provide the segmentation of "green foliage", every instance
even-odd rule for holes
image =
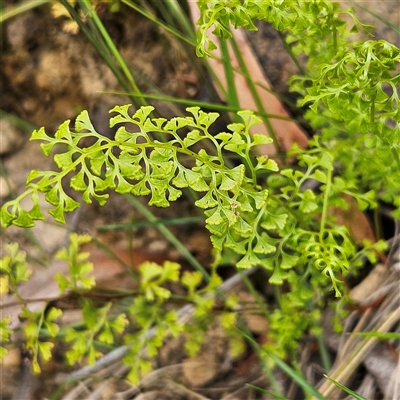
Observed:
[[[331,288],[338,298],[345,292],[343,278],[349,271],[362,266],[364,256],[372,260],[384,247],[383,242],[355,244],[344,226],[338,226],[331,209],[348,207],[345,196],[355,198],[360,209],[374,208],[381,199],[393,206],[395,216],[400,217],[400,190],[398,184],[400,162],[399,75],[400,49],[382,40],[354,41],[351,34],[360,30],[370,31],[370,27],[359,22],[351,9],[340,10],[339,4],[321,0],[288,2],[271,0],[199,0],[201,15],[199,22],[197,55],[205,56],[216,46],[207,35],[208,28],[214,27],[214,33],[223,39],[231,38],[230,25],[256,30],[255,19],[267,21],[283,34],[294,56],[302,54],[308,58],[309,72],[291,79],[291,89],[301,94],[300,104],[310,106],[305,116],[316,133],[307,150],[294,147],[288,156],[296,156],[297,165],[279,167],[276,162],[263,156],[253,157],[255,146],[272,142],[265,135],[249,133],[251,128],[262,122],[252,111],[238,111],[238,118],[221,133],[209,133],[219,114],[203,112],[199,107],[187,108],[188,116],[169,119],[151,117],[153,107],[144,106],[131,113],[130,105],[116,106],[111,111],[110,127],[118,126],[115,138],[108,138],[95,130],[85,110],[76,119],[73,130],[66,120],[52,137],[41,128],[33,133],[31,140],[40,140],[44,156],[53,155],[58,171],[32,171],[28,177],[26,191],[0,208],[1,226],[33,227],[35,221],[45,219],[39,200],[39,193],[44,193],[46,199],[53,207],[49,212],[57,222],[65,223],[65,214],[79,207],[80,203],[64,190],[68,186],[82,195],[82,200],[89,204],[94,200],[103,206],[107,201],[109,191],[147,197],[149,206],[167,207],[188,189],[199,193],[195,205],[204,211],[205,221],[218,261],[227,253],[232,254],[238,268],[249,268],[258,264],[268,272],[270,283],[288,288],[279,296],[279,308],[269,314],[271,344],[265,346],[268,356],[282,367],[282,361],[275,357],[294,353],[303,331],[317,332],[320,318],[319,308]],[[187,271],[181,275],[179,265],[168,261],[161,265],[149,262],[140,266],[139,288],[126,313],[118,313],[114,303],[96,304],[84,295],[96,283],[88,274],[93,267],[79,247],[91,238],[72,234],[69,247],[60,251],[57,257],[69,263],[70,277],[56,276],[61,292],[70,291],[81,297],[83,325],[66,330],[66,340],[72,345],[66,356],[71,365],[85,358],[92,364],[101,353],[101,346],[115,343],[126,329],[124,340],[130,350],[125,360],[131,367],[129,378],[134,383],[151,367],[151,363],[168,335],[188,334],[186,348],[190,355],[199,351],[206,331],[214,321],[215,298],[211,295],[221,282],[217,272],[218,262],[214,263],[210,281],[204,284],[201,272]],[[35,371],[39,371],[38,356],[49,359],[52,343],[40,340],[40,329],[53,338],[57,333],[60,310],[52,308],[33,313],[25,307],[27,345],[33,353]],[[15,244],[9,248],[10,255],[2,260],[0,281],[2,293],[17,292],[17,284],[29,278],[24,256]],[[176,282],[187,290],[187,298],[195,307],[191,324],[181,324],[175,311],[166,306],[173,296],[168,286]],[[229,334],[233,350],[239,353],[243,346],[231,329],[237,321],[232,298],[226,305],[219,321]],[[8,340],[7,318],[0,325],[1,340]],[[342,17],[348,15],[355,26],[349,32]],[[21,204],[26,197],[31,199],[32,207],[27,210]],[[342,315],[343,302],[336,301],[337,315]],[[84,138],[90,138],[88,147],[82,145]],[[307,393],[316,394],[302,382]],[[235,166],[226,161],[234,156]]]
[[[115,343],[115,335],[121,334],[128,322],[124,313],[110,319],[109,314],[112,304],[108,303],[102,307],[96,307],[89,299],[83,299],[82,314],[83,327],[77,328],[68,328],[66,332],[66,341],[72,343],[71,349],[66,352],[66,357],[70,365],[72,365],[79,361],[85,356],[87,357],[87,363],[91,366],[102,353],[96,349],[95,340],[101,344],[111,344]]]
[[[31,270],[28,267],[26,260],[26,253],[20,250],[18,243],[14,243],[6,245],[6,250],[8,254],[0,260],[0,294],[6,294],[10,292],[17,292],[17,285],[25,281],[28,281],[31,274]]]
[[[11,321],[9,316],[4,316],[0,321],[0,341],[1,345],[0,348],[0,360],[1,360],[5,357],[7,353],[7,349],[3,346],[4,344],[9,342],[9,338],[12,333],[12,330],[8,328],[9,325]]]
[[[45,362],[51,359],[51,351],[54,346],[52,342],[40,340],[41,329],[44,329],[47,335],[54,338],[57,334],[59,330],[59,325],[53,321],[61,316],[62,312],[59,308],[52,307],[48,310],[44,308],[38,311],[30,311],[28,307],[24,307],[20,315],[21,319],[26,320],[26,325],[24,328],[24,332],[26,339],[26,348],[31,351],[32,363],[32,369],[34,373],[40,373],[41,369],[39,365],[39,357],[41,356]]]
[[[67,290],[78,290],[79,288],[88,289],[92,288],[95,284],[94,278],[86,275],[91,272],[93,268],[93,264],[87,261],[89,253],[80,252],[80,246],[83,244],[88,243],[91,239],[89,235],[78,235],[75,233],[70,234],[70,243],[68,248],[63,248],[56,254],[56,258],[68,262],[69,270],[69,279],[60,273],[55,274],[55,279],[58,283],[61,293],[63,293]]]
[[[206,226],[210,232],[213,245],[217,250],[232,249],[241,256],[237,264],[240,269],[259,264],[272,271],[271,283],[280,284],[288,278],[290,270],[296,265],[307,265],[311,259],[313,266],[331,278],[333,286],[339,296],[337,273],[346,273],[355,249],[344,227],[338,228],[326,215],[329,207],[340,205],[340,194],[354,195],[363,205],[375,205],[372,199],[353,190],[354,184],[332,177],[332,155],[315,140],[309,150],[302,152],[299,158],[302,169],[286,168],[277,175],[277,164],[263,157],[253,158],[250,152],[255,145],[271,140],[260,135],[250,136],[249,129],[260,121],[251,111],[238,112],[244,122],[227,125],[230,132],[223,132],[214,136],[209,133],[209,126],[217,119],[218,113],[206,113],[195,107],[187,109],[193,116],[175,118],[168,120],[148,117],[153,107],[142,107],[130,117],[129,106],[118,106],[110,111],[118,113],[110,120],[110,124],[131,123],[134,129],[128,131],[125,125],[119,128],[114,139],[104,137],[95,131],[86,112],[81,113],[75,124],[75,133],[69,130],[69,121],[61,125],[54,138],[47,136],[43,129],[34,132],[32,139],[41,139],[44,154],[48,156],[55,143],[66,144],[65,150],[56,154],[53,158],[61,171],[33,171],[27,180],[28,190],[2,207],[2,225],[7,226],[13,223],[19,226],[22,214],[29,225],[36,219],[43,219],[38,199],[40,192],[46,193],[46,200],[56,207],[48,212],[59,222],[65,221],[64,214],[73,210],[80,204],[67,195],[63,188],[67,179],[74,190],[83,192],[82,199],[89,204],[94,198],[101,204],[105,203],[108,195],[104,193],[107,189],[138,195],[150,195],[149,205],[166,206],[181,196],[183,188],[188,187],[204,194],[195,204],[205,210]],[[77,270],[84,274],[90,271],[91,265],[83,261],[87,255],[80,255],[80,259],[72,259],[76,251],[71,246],[68,255],[64,249],[58,257],[71,259],[71,283],[61,276],[57,277],[61,288],[76,287]],[[232,169],[226,166],[223,154],[231,152],[238,156],[243,162]],[[319,195],[301,188],[310,180],[317,180],[323,183]],[[205,140],[214,147],[214,153],[208,152],[203,148],[195,152],[194,145]],[[20,204],[21,200],[30,195],[34,203],[32,210],[25,211]],[[91,136],[95,143],[82,149],[78,144],[82,138]],[[193,167],[184,166],[179,159],[182,155],[194,159]],[[169,141],[163,143],[151,138],[154,133],[165,135]],[[257,183],[266,180],[273,182],[270,190]],[[88,288],[94,282],[80,277],[81,283]],[[119,156],[114,155],[117,147],[120,151]],[[317,216],[323,213],[319,224]]]

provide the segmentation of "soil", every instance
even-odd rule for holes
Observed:
[[[128,96],[101,93],[104,91],[121,91],[118,81],[82,32],[72,33],[64,30],[65,17],[55,18],[47,4],[25,12],[7,21],[4,25],[0,44],[2,56],[0,74],[0,107],[5,113],[1,118],[1,156],[0,199],[2,203],[24,190],[26,177],[32,169],[45,170],[53,167],[52,159],[43,156],[37,142],[28,142],[31,129],[44,126],[48,133],[53,133],[65,119],[73,120],[81,110],[87,109],[94,125],[102,133],[111,137],[115,132],[108,127],[108,110],[118,104],[130,103]],[[260,387],[268,387],[260,365],[249,350],[239,359],[232,358],[227,349],[226,338],[217,325],[209,333],[199,357],[189,358],[182,350],[182,339],[171,340],[162,350],[156,369],[145,379],[140,388],[134,388],[126,382],[120,366],[105,372],[89,384],[75,398],[133,398],[138,400],[163,399],[248,399],[257,397],[244,383],[250,382]],[[37,223],[31,234],[12,226],[2,233],[2,254],[5,242],[16,241],[27,253],[30,266],[36,273],[43,273],[54,262],[53,257],[57,250],[68,242],[68,229],[90,234],[113,251],[121,260],[133,268],[146,259],[160,262],[171,260],[186,264],[184,257],[175,249],[155,227],[110,230],[105,229],[107,224],[113,224],[146,221],[124,196],[110,193],[110,198],[105,206],[83,204],[79,210],[68,216],[66,227],[57,225],[50,219]],[[144,89],[149,80],[167,95],[182,98],[203,98],[207,95],[192,66],[191,59],[195,54],[188,55],[160,29],[134,11],[112,13],[103,5],[99,10],[99,15],[121,54],[138,78],[139,86]],[[66,366],[62,348],[57,348],[52,362],[45,367],[41,376],[33,376],[26,370],[30,360],[15,346],[10,351],[2,367],[1,399],[47,399],[58,390],[64,374],[71,372]],[[259,24],[260,32],[248,34],[273,86],[278,92],[288,95],[287,78],[297,70],[284,51],[278,35],[267,24]],[[168,227],[202,265],[207,267],[212,260],[211,245],[207,233],[201,223],[194,222],[186,225],[172,225]],[[119,263],[114,262],[100,247],[93,243],[90,248],[92,254],[91,258],[99,272],[99,282],[104,288],[131,287]],[[152,209],[152,214],[161,219],[200,215],[193,208],[188,198],[182,198],[167,209]],[[268,327],[265,319],[250,312],[246,316],[249,329],[260,338]],[[399,23],[395,2],[379,2],[382,11],[394,24]],[[176,111],[171,105],[155,102],[158,112],[166,118],[174,116]],[[253,301],[243,286],[234,289],[251,305]],[[393,31],[382,27],[377,36],[393,35]],[[6,7],[17,3],[5,0]],[[70,318],[76,318],[71,310]]]

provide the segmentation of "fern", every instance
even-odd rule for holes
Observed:
[[[115,137],[111,139],[95,131],[86,110],[78,116],[73,130],[68,120],[61,124],[54,137],[47,135],[43,128],[34,132],[31,139],[42,141],[41,148],[46,156],[53,155],[58,171],[32,171],[28,177],[26,191],[1,207],[0,217],[2,226],[32,227],[36,221],[45,219],[38,199],[41,192],[53,207],[49,212],[57,222],[65,223],[65,214],[81,206],[76,197],[66,193],[67,186],[82,194],[82,200],[90,204],[94,200],[103,206],[108,200],[108,190],[147,197],[149,206],[167,207],[189,189],[200,193],[195,205],[203,210],[205,222],[218,258],[224,252],[235,253],[236,266],[244,269],[258,264],[268,271],[270,283],[276,285],[286,283],[289,290],[280,296],[280,308],[269,315],[274,345],[270,350],[281,355],[296,350],[300,336],[307,329],[316,329],[320,316],[318,311],[309,311],[310,304],[320,304],[330,287],[338,297],[344,292],[343,279],[350,269],[361,266],[363,257],[375,258],[375,250],[383,250],[384,243],[355,245],[345,227],[338,226],[330,212],[332,207],[347,208],[343,195],[355,197],[361,209],[374,208],[381,199],[393,205],[395,215],[400,216],[400,194],[398,183],[400,136],[398,102],[400,49],[382,40],[352,41],[352,32],[372,29],[358,21],[351,9],[341,10],[337,4],[322,0],[285,2],[273,0],[199,0],[201,15],[199,22],[197,54],[206,55],[216,46],[206,34],[210,26],[223,39],[231,38],[230,25],[256,30],[255,19],[267,21],[284,34],[295,55],[302,53],[307,56],[310,73],[292,78],[290,87],[302,95],[301,105],[310,105],[306,116],[316,133],[307,150],[293,149],[291,154],[297,156],[298,166],[281,168],[270,158],[253,156],[253,149],[272,140],[263,135],[249,133],[249,129],[262,121],[250,111],[240,111],[238,122],[228,125],[226,131],[211,135],[210,128],[218,117],[218,113],[207,113],[196,107],[187,108],[188,116],[168,119],[150,117],[154,107],[142,107],[131,114],[129,105],[113,107],[110,127],[119,126]],[[73,344],[68,356],[71,364],[86,356],[91,363],[100,353],[94,344],[96,339],[104,343],[111,343],[129,321],[137,327],[136,333],[125,336],[131,350],[129,358],[134,361],[129,378],[134,381],[151,366],[149,360],[157,353],[167,333],[177,334],[186,329],[191,334],[187,346],[191,354],[200,349],[201,337],[197,328],[208,326],[214,301],[201,296],[200,275],[186,272],[179,281],[188,290],[188,299],[196,305],[195,328],[178,325],[176,313],[164,307],[171,294],[163,285],[167,281],[178,281],[179,266],[146,264],[141,269],[142,279],[138,294],[128,313],[110,318],[110,304],[97,309],[90,301],[83,301],[84,329],[68,331],[67,339]],[[87,274],[91,268],[84,255],[78,255],[79,245],[88,238],[73,237],[70,249],[60,252],[59,257],[70,262],[71,279],[58,277],[60,288],[74,291],[91,287],[95,283]],[[45,324],[54,337],[57,330],[53,324],[58,311],[54,311],[46,323],[45,312],[25,316],[32,321],[26,333],[33,351],[48,358],[52,343],[39,341],[38,330]],[[1,289],[17,293],[16,283],[28,277],[25,268],[17,268],[18,278],[7,266],[12,260],[6,258],[2,266]],[[7,320],[1,320],[0,337],[8,337]],[[347,30],[342,14],[350,16],[354,24],[351,32]],[[213,269],[213,280],[205,290],[213,291],[219,279]],[[226,327],[234,321],[233,314],[228,312],[223,317]],[[27,197],[31,199],[32,207],[26,210],[21,203]],[[233,168],[225,162],[232,154],[237,162]],[[155,326],[154,337],[148,338],[146,331]],[[91,146],[83,147],[83,138],[90,138]],[[148,350],[148,359],[140,353],[145,345]]]
[[[64,215],[79,206],[79,202],[67,195],[64,190],[67,180],[74,191],[83,192],[82,199],[89,204],[94,199],[103,205],[109,196],[104,191],[111,189],[119,193],[131,193],[138,196],[150,195],[149,206],[166,207],[181,196],[183,188],[188,187],[203,194],[194,204],[204,210],[206,227],[210,231],[212,243],[217,250],[232,249],[241,257],[236,265],[241,269],[260,264],[273,272],[271,282],[280,285],[289,275],[289,271],[297,265],[307,265],[312,258],[314,267],[330,277],[338,296],[337,277],[346,272],[356,252],[345,228],[338,228],[326,218],[329,206],[340,204],[340,194],[351,194],[366,205],[375,205],[372,198],[353,192],[351,183],[344,184],[339,178],[332,179],[332,155],[315,140],[312,148],[300,155],[300,163],[306,168],[297,170],[287,168],[279,172],[276,162],[262,157],[255,159],[251,156],[251,149],[261,143],[269,143],[271,139],[259,134],[249,135],[249,128],[261,121],[250,111],[238,112],[244,123],[229,124],[229,132],[222,132],[214,136],[208,130],[219,114],[203,112],[196,107],[187,109],[193,116],[174,118],[170,120],[149,117],[153,107],[143,107],[130,116],[128,105],[110,110],[118,114],[110,119],[110,126],[121,124],[113,140],[96,133],[85,110],[77,117],[74,132],[69,129],[69,121],[62,124],[53,139],[42,129],[33,133],[32,139],[45,141],[41,146],[45,155],[49,155],[54,145],[65,144],[65,151],[56,154],[53,159],[61,171],[32,171],[27,181],[27,191],[1,208],[2,225],[32,226],[35,220],[44,218],[39,205],[39,192],[46,193],[46,200],[54,206],[49,212],[58,222],[65,222]],[[308,180],[316,180],[322,183],[320,196],[302,188]],[[224,162],[225,153],[233,153],[243,161],[231,169]],[[212,155],[202,148],[196,152],[195,145],[207,140],[215,149]],[[33,202],[32,210],[25,211],[19,202],[29,195]],[[95,140],[91,146],[83,148],[78,145],[81,139],[90,136]],[[193,167],[182,165],[181,155],[193,159]],[[165,143],[151,138],[155,133],[166,136]],[[272,182],[271,188],[266,188],[265,181]],[[130,124],[135,128],[130,131],[124,124]],[[323,214],[319,224],[317,216]],[[307,214],[315,216],[308,219]]]

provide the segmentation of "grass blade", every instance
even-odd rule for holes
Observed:
[[[178,218],[162,219],[150,221],[141,221],[129,223],[109,224],[100,226],[97,230],[106,230],[125,229],[129,229],[161,225],[181,225],[195,222],[204,221],[204,218],[200,217],[186,217]]]
[[[24,1],[17,4],[13,6],[9,7],[3,12],[0,15],[0,24],[11,18],[12,18],[29,10],[38,7],[51,1],[52,0],[38,0],[34,1],[28,0],[29,1]]]
[[[339,388],[343,390],[345,392],[353,397],[358,400],[369,400],[364,397],[353,391],[345,386],[334,380],[329,377],[330,376],[324,375],[326,378]]]

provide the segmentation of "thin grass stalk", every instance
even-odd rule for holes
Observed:
[[[162,100],[168,98],[158,86],[154,84],[152,80],[147,77],[143,72],[133,65],[129,66],[133,72],[143,83],[149,91],[154,91],[154,97],[159,97],[154,99],[155,100],[165,101],[167,103],[168,107],[175,117],[176,116],[182,115],[182,110],[171,101],[167,100]],[[101,93],[110,94],[116,94],[128,96],[130,98],[144,98],[147,104],[147,99],[151,99],[150,97],[142,92],[139,94],[134,93],[130,91],[126,92],[122,92],[104,91],[100,91]],[[164,135],[155,134],[159,140],[165,142],[166,138],[165,139]],[[155,109],[155,114],[157,111]]]
[[[180,32],[176,29],[166,24],[154,15],[140,7],[132,1],[128,0],[120,0],[129,7],[133,9],[157,25],[161,27],[174,36],[179,39],[194,47],[196,46],[196,42],[194,38],[186,36]]]
[[[283,34],[281,31],[277,31],[287,52],[292,60],[295,64],[299,71],[301,75],[306,75],[306,71],[304,69],[301,65],[298,59],[294,54],[292,50],[292,47],[287,43]]]
[[[226,83],[227,91],[227,95],[226,100],[229,105],[235,108],[240,109],[240,105],[236,86],[233,67],[231,63],[231,57],[228,46],[226,41],[220,39],[219,42],[222,58],[222,62],[224,67]],[[235,115],[234,119],[238,119],[238,115]]]
[[[197,45],[196,38],[196,33],[190,20],[187,15],[182,8],[182,7],[178,2],[177,0],[169,0],[169,1],[165,3],[168,8],[175,19],[181,26],[184,32],[191,37],[195,44],[195,46]]]
[[[375,346],[379,339],[374,337],[364,339],[351,353],[348,353],[346,359],[343,360],[342,365],[330,374],[330,378],[343,384],[346,384],[347,379],[348,379],[361,362],[367,353]],[[383,322],[378,325],[377,329],[373,330],[377,332],[387,332],[400,318],[400,307],[398,307],[385,318]],[[326,381],[320,388],[320,392],[325,396],[329,398],[331,397],[336,389],[335,385],[329,381]]]
[[[241,277],[243,281],[246,285],[250,292],[253,296],[260,308],[260,309],[266,318],[268,319],[269,315],[269,313],[267,308],[265,304],[262,300],[259,294],[255,289],[253,285],[248,278],[243,272],[241,269],[238,269],[238,272]]]
[[[164,225],[156,225],[157,229],[164,235],[165,239],[169,241],[195,269],[201,273],[206,281],[209,282],[211,278],[209,274],[201,264],[197,260],[177,237]],[[158,219],[154,215],[148,208],[138,201],[138,199],[131,195],[125,195],[124,197],[147,219],[152,222],[156,222]]]
[[[73,20],[77,23],[80,29],[85,35],[94,47],[98,52],[106,64],[110,69],[122,87],[126,92],[130,91],[129,85],[119,70],[110,56],[109,50],[103,41],[101,37],[90,30],[87,26],[81,19],[79,15],[73,7],[69,3],[67,0],[60,0],[61,4],[65,7],[71,16]],[[137,100],[132,96],[131,100],[136,106]],[[87,22],[92,26],[90,18]]]
[[[0,24],[1,24],[7,20],[32,9],[43,5],[51,1],[52,0],[37,0],[33,1],[31,0],[27,0],[15,5],[8,7],[7,8],[4,12],[1,10],[2,6],[1,4],[0,9],[1,13],[0,16]]]
[[[126,92],[112,91],[106,90],[104,91],[100,91],[100,93],[118,95],[130,96],[139,97],[143,97],[152,100],[164,101],[170,103],[174,103],[181,104],[189,106],[199,106],[200,108],[224,112],[236,112],[241,110],[241,108],[237,108],[229,105],[219,104],[204,101],[188,99],[184,99],[162,95],[144,94],[138,95],[131,92]],[[257,110],[253,112],[259,116],[265,118],[270,118],[288,121],[297,122],[297,120],[293,118],[275,114],[267,113]]]
[[[256,350],[259,355],[260,360],[264,360],[265,365],[266,364],[264,358],[266,356],[270,358],[277,366],[291,378],[301,387],[305,394],[306,398],[310,398],[310,396],[314,396],[315,399],[322,400],[326,400],[317,389],[306,380],[302,375],[301,371],[297,371],[290,367],[285,362],[263,348],[251,337],[247,336],[247,332],[243,330],[242,334],[252,345]],[[284,396],[280,388],[275,379],[276,386],[273,385],[277,395]],[[269,371],[271,369],[268,367]]]
[[[87,8],[91,17],[95,23],[95,24],[105,41],[112,54],[115,58],[121,68],[131,87],[134,93],[141,94],[141,92],[134,79],[130,71],[115,45],[101,21],[94,9],[89,0],[80,0]],[[147,105],[146,101],[142,98],[140,100],[141,105]]]
[[[130,275],[138,279],[139,275],[139,274],[116,255],[117,254],[113,251],[106,245],[97,239],[96,238],[92,238],[92,242],[99,248],[107,254],[110,258],[111,259],[115,260],[124,270],[127,275]]]
[[[202,221],[205,219],[200,216],[197,217],[184,217],[164,219],[159,219],[155,221],[140,221],[128,223],[124,223],[110,224],[103,225],[97,228],[99,230],[113,230],[120,229],[131,230],[129,229],[161,225],[180,225],[185,224]]]
[[[332,367],[332,364],[328,350],[323,337],[323,333],[315,334],[318,344],[319,351],[323,367],[326,372],[330,371]]]
[[[380,15],[371,10],[360,3],[353,0],[350,0],[352,4],[358,7],[359,7],[371,15],[397,33],[400,34],[400,30],[399,26],[397,26],[391,23],[386,19]]]
[[[200,64],[194,56],[194,50],[196,46],[196,37],[194,28],[188,17],[181,9],[179,5],[176,1],[169,1],[165,3],[156,2],[155,5],[163,6],[168,6],[180,26],[182,27],[183,33],[178,30],[174,27],[163,22],[154,15],[140,7],[131,0],[122,0],[122,2],[147,18],[177,38],[183,40],[182,47],[186,54],[188,59],[192,61],[192,66],[197,71],[198,75],[202,80],[203,86],[207,87],[207,92],[211,94],[215,101],[219,101],[219,100],[214,88],[205,76],[204,71]],[[221,84],[210,67],[207,58],[201,59],[201,63],[213,78],[216,85],[223,93],[224,91]],[[165,16],[169,17],[170,13],[165,13],[164,11]]]
[[[13,115],[1,109],[0,110],[0,117],[9,121],[15,126],[29,133],[32,133],[35,129],[39,128],[38,127],[22,119],[15,115]]]

